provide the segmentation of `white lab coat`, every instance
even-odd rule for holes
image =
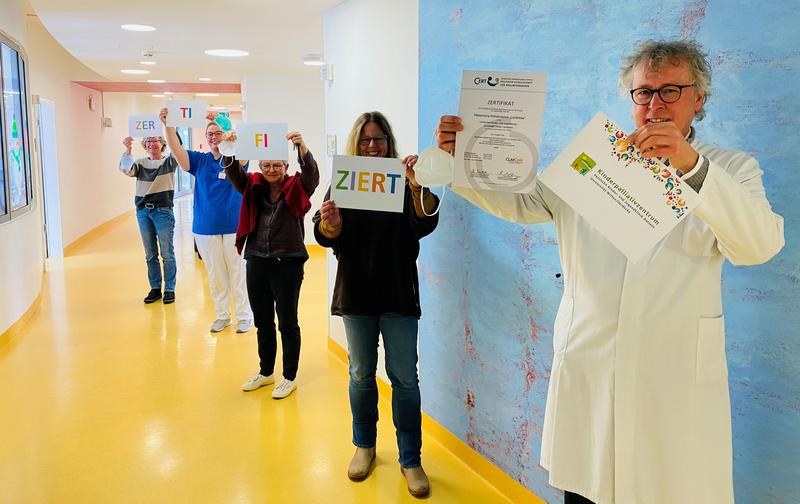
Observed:
[[[554,357],[547,399],[541,451],[541,465],[549,471],[549,482],[555,487],[576,492],[600,504],[712,504],[733,502],[731,421],[721,297],[721,271],[724,258],[737,265],[761,264],[775,255],[784,245],[783,219],[772,211],[765,194],[757,161],[742,152],[724,150],[692,140],[692,146],[710,162],[697,208],[637,263],[633,263],[540,182],[532,194],[514,194],[455,188],[457,193],[496,216],[519,223],[555,222],[564,277],[564,292],[554,324]]]

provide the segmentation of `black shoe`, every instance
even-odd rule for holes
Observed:
[[[143,300],[145,304],[150,304],[162,298],[162,296],[161,289],[151,289],[147,296]]]
[[[174,302],[175,300],[175,295],[174,291],[165,291],[163,298],[163,304],[170,304]]]

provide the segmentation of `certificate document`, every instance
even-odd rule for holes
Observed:
[[[464,71],[462,77],[459,113],[465,130],[457,133],[453,185],[488,190],[522,193],[531,192],[536,180],[546,84],[546,74],[527,73]]]
[[[602,113],[598,113],[558,156],[538,179],[591,224],[633,262],[641,258],[698,205],[700,196],[675,174],[674,169],[653,158],[643,158],[641,153],[627,138],[624,132]]]

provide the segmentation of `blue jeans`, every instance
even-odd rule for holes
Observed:
[[[159,207],[150,209],[146,208],[138,209],[136,214],[144,247],[148,272],[148,278],[151,289],[161,289],[162,285],[161,267],[159,263],[159,248],[163,262],[164,275],[164,291],[175,291],[176,273],[176,264],[174,250],[173,239],[175,224],[173,209],[169,207]]]
[[[392,386],[392,408],[393,420],[396,430],[400,464],[404,467],[416,467],[421,465],[421,405],[417,366],[417,338],[418,322],[417,317],[388,313],[377,316],[344,315],[343,319],[349,348],[349,393],[353,424],[353,442],[357,447],[370,448],[376,445],[378,413],[378,392],[376,380],[376,372],[378,356],[379,333],[383,335],[385,354],[386,371]]]

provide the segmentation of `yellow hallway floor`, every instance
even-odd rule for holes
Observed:
[[[214,317],[203,266],[192,251],[190,198],[176,199],[177,301],[171,305],[143,305],[141,300],[148,290],[143,252],[136,221],[132,213],[80,242],[61,263],[49,266],[39,307],[18,332],[0,338],[0,503],[398,503],[419,501],[409,495],[399,468],[389,400],[381,397],[377,465],[368,480],[356,484],[346,478],[346,467],[352,453],[346,367],[327,350],[327,314],[325,258],[322,252],[314,250],[306,268],[301,296],[300,321],[303,339],[297,392],[281,401],[271,399],[272,385],[246,394],[239,387],[258,368],[255,329],[243,334],[234,333],[235,325],[214,336],[207,331]],[[423,440],[423,465],[431,479],[432,493],[427,502],[452,503],[506,503],[510,501],[427,434]],[[281,373],[279,352],[275,374]]]

